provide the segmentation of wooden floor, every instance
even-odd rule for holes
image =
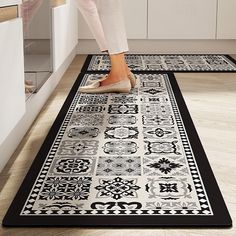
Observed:
[[[234,223],[236,220],[236,73],[176,73],[176,77],[195,125],[212,168],[231,215]],[[3,171],[0,176],[0,223],[5,214],[32,162],[56,117],[72,85],[80,71],[86,55],[77,55],[64,75],[60,83],[25,136],[21,143]],[[0,235],[9,236],[13,235],[22,236],[35,235],[40,236],[44,235],[49,236],[55,235],[60,236],[73,236],[77,235],[84,236],[126,236],[136,236],[140,235],[145,236],[186,236],[205,235],[209,236],[228,235],[236,235],[236,227],[229,229],[124,229],[113,229],[59,228],[6,228],[0,227]],[[236,60],[236,55],[232,55]]]

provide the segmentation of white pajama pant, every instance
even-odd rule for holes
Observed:
[[[129,51],[124,20],[123,13],[122,4],[121,0],[75,0],[77,8],[79,9],[81,13],[88,25],[99,47],[102,52],[108,50],[108,54],[116,54]]]

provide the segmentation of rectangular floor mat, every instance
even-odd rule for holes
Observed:
[[[101,77],[104,73],[84,72],[80,73],[33,163],[10,207],[3,221],[3,226],[93,226],[164,227],[229,227],[233,224],[198,136],[173,72],[135,72],[137,79],[136,87],[132,89],[130,93],[123,93],[87,94],[78,92],[79,86],[88,84]]]
[[[177,72],[236,72],[236,60],[229,55],[215,54],[125,54],[126,61],[129,67],[133,71],[154,71]],[[82,70],[85,71],[110,71],[110,62],[108,54],[89,54]]]

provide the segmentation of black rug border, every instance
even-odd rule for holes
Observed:
[[[174,73],[236,73],[236,70],[232,71],[224,70],[216,70],[212,71],[196,70],[187,71],[179,70],[143,70],[137,71],[139,70],[133,70],[131,69],[132,72],[138,72],[136,73],[143,72],[155,72]],[[217,55],[224,56],[230,60],[231,62],[235,64],[235,68],[236,66],[236,61],[234,58],[227,54],[164,54],[150,53],[146,54],[138,53],[126,53],[126,55],[161,55],[201,55],[199,56],[206,55],[213,55],[211,56]],[[109,71],[107,70],[88,70],[89,65],[92,58],[94,56],[109,55],[104,53],[98,54],[87,54],[87,56],[84,64],[81,70],[81,72],[85,72],[86,71],[90,73],[91,72],[95,73],[104,72],[104,73]]]
[[[81,227],[104,227],[108,228],[113,227],[126,227],[130,228],[135,227],[145,227],[158,228],[162,227],[179,228],[206,228],[227,228],[232,227],[232,221],[216,180],[211,168],[200,140],[185,102],[173,72],[157,72],[149,71],[137,72],[137,74],[168,74],[172,88],[182,116],[183,121],[187,131],[192,148],[196,158],[206,191],[212,207],[214,211],[214,216],[182,216],[170,216],[172,215],[162,216],[137,216],[138,220],[133,216],[68,216],[20,216],[19,214],[37,177],[42,165],[62,123],[70,105],[85,74],[104,74],[104,72],[86,72],[84,71],[79,74],[55,120],[31,166],[17,192],[4,218],[2,223],[4,227],[64,227],[68,226]]]

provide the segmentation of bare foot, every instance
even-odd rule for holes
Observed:
[[[130,75],[131,71],[126,63],[126,71],[128,75],[129,73]]]
[[[113,84],[118,82],[122,80],[127,80],[125,79],[129,80],[128,75],[129,71],[127,70],[123,70],[115,71],[111,70],[107,77],[108,78],[102,81],[101,82],[101,86],[103,86]]]

